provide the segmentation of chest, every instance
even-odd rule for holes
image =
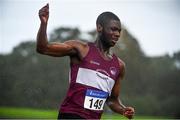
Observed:
[[[102,78],[104,77],[100,76],[101,73],[102,74],[105,76],[112,78],[114,80],[116,80],[118,76],[120,71],[119,72],[118,64],[117,66],[118,62],[116,60],[112,59],[111,61],[107,61],[98,56],[87,56],[83,61],[81,65],[81,67],[89,69],[97,72],[97,75]],[[99,72],[100,74],[98,74]]]

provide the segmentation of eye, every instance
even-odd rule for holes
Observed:
[[[120,34],[121,31],[122,30],[116,27],[112,27],[111,30],[114,31],[118,31]]]

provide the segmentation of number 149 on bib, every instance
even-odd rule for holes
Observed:
[[[86,93],[85,99],[84,102],[84,108],[92,110],[103,110],[103,107],[105,103],[106,99],[108,95],[109,94],[103,91],[94,90],[90,90],[88,89]]]

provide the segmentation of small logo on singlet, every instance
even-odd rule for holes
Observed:
[[[90,59],[90,63],[93,64],[100,66],[99,65],[101,64],[95,61],[91,60]]]
[[[102,79],[107,80],[110,75],[104,70],[100,69],[95,70],[97,71],[96,75]],[[101,73],[105,75],[103,75],[99,74]],[[99,72],[99,73],[98,74],[98,72]]]
[[[110,72],[112,75],[116,75],[117,71],[115,67],[110,67]]]
[[[102,69],[96,69],[96,71],[104,74],[109,77],[110,76],[108,72]]]
[[[102,79],[107,80],[108,80],[108,77],[104,77],[102,76],[98,73],[95,74]]]

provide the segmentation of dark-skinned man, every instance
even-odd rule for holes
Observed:
[[[125,72],[125,65],[123,61],[114,54],[110,53],[110,48],[116,44],[119,39],[121,31],[121,24],[120,20],[114,13],[110,12],[104,12],[98,16],[96,23],[97,33],[97,40],[93,43],[87,43],[77,40],[70,40],[63,42],[65,43],[55,42],[49,43],[48,40],[46,30],[47,32],[47,27],[49,15],[49,3],[39,10],[39,17],[41,22],[39,30],[37,36],[37,52],[41,54],[57,57],[69,56],[70,60],[70,69],[69,88],[66,96],[59,110],[58,119],[100,119],[103,112],[103,108],[105,103],[115,112],[125,116],[130,119],[132,118],[135,112],[133,107],[127,107],[122,104],[119,98],[120,89],[121,85],[120,83],[124,76]]]

